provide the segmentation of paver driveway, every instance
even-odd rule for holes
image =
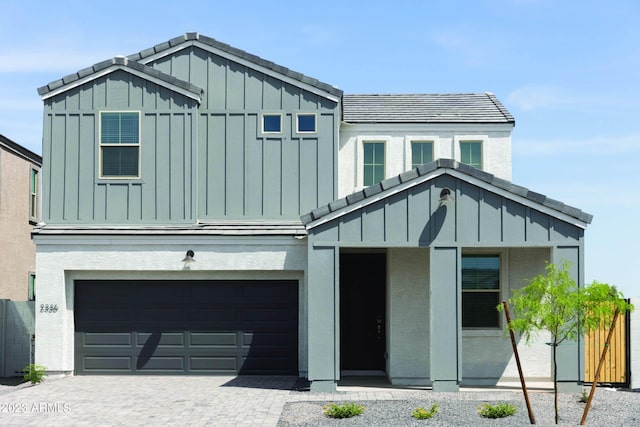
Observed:
[[[246,425],[275,426],[280,416],[284,403],[291,399],[291,390],[298,378],[292,377],[195,377],[147,376],[141,377],[127,376],[78,376],[59,379],[49,379],[37,386],[23,385],[16,388],[3,387],[0,391],[0,425],[92,425],[143,425],[147,426],[168,425],[206,425],[225,426]]]

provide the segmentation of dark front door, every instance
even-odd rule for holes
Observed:
[[[345,371],[350,370],[385,370],[385,321],[386,253],[341,253],[340,258],[340,282],[341,370]]]

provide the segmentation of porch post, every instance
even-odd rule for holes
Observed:
[[[459,251],[458,247],[431,247],[430,252],[430,372],[433,391],[452,392],[458,391],[461,378],[461,365],[460,351],[461,345],[460,302]]]
[[[581,385],[584,379],[584,341],[582,337],[578,337],[577,341],[566,341],[559,345],[557,349],[558,388],[560,392],[575,393],[581,391]],[[583,280],[584,274],[583,256],[582,245],[578,246],[559,246],[553,249],[553,263],[558,266],[567,260],[570,264],[570,276],[580,287],[584,286]]]
[[[310,388],[311,392],[335,392],[337,381],[339,377],[339,369],[337,345],[339,338],[339,325],[337,317],[339,268],[338,251],[337,247],[315,247],[310,241],[308,257],[308,349],[308,378],[311,383]]]

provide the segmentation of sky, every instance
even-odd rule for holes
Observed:
[[[305,3],[298,1],[164,1],[111,0],[105,8],[88,1],[59,0],[55,2],[0,0],[0,133],[40,155],[42,132],[42,102],[36,88],[103,60],[137,52],[188,32],[197,32],[335,86],[350,94],[375,93],[449,93],[494,92],[517,121],[512,136],[513,182],[595,215],[585,234],[585,278],[615,285],[628,297],[640,296],[640,279],[631,266],[637,261],[633,251],[640,241],[640,4],[637,0],[439,0],[391,1],[327,0]]]

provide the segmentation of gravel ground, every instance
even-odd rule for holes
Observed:
[[[443,393],[425,392],[425,398],[418,400],[393,400],[361,401],[357,403],[365,406],[365,411],[362,415],[347,419],[330,419],[323,414],[322,407],[328,403],[345,403],[339,400],[331,402],[292,402],[286,403],[277,427],[298,426],[447,426],[474,426],[483,425],[506,426],[521,426],[530,424],[525,402],[522,394],[513,393],[513,399],[509,400],[492,401],[478,400],[479,394],[475,392]],[[598,426],[640,426],[640,393],[599,389],[595,393],[585,425]],[[554,425],[553,393],[530,393],[530,399],[536,425],[549,426]],[[585,404],[579,402],[580,394],[561,394],[559,398],[560,425],[579,425],[581,420]],[[518,406],[518,411],[515,415],[500,419],[486,419],[477,414],[477,407],[485,402],[494,403],[506,401]],[[435,402],[440,405],[440,412],[428,420],[416,420],[411,415],[412,411],[419,407],[430,408]]]

